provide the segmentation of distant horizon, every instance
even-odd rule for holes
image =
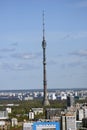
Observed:
[[[47,89],[48,91],[51,90],[86,90],[87,88],[51,88]],[[30,90],[31,91],[35,90],[39,90],[43,91],[43,89],[37,89],[39,88],[35,89],[37,88],[33,89],[13,89],[1,90],[0,91],[25,91]]]

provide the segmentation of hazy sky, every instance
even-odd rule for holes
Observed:
[[[0,0],[0,89],[30,89],[34,88],[43,89],[43,80],[42,47],[42,15],[43,9],[45,12],[45,34],[47,45],[46,51],[47,65],[47,84],[48,88],[76,88],[87,87],[87,0]]]

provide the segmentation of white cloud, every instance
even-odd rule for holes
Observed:
[[[51,39],[57,40],[55,39],[60,40],[69,40],[76,39],[74,40],[79,39],[87,38],[87,31],[81,31],[79,32],[49,32],[48,38],[50,39],[51,36],[53,38]]]
[[[2,48],[1,50],[0,48],[0,52],[14,52],[15,50],[15,48]]]
[[[39,55],[40,57],[40,53],[34,53],[36,54],[30,53],[17,53],[10,55],[15,58],[23,59],[27,60],[28,59],[33,59],[38,57]]]
[[[76,61],[74,62],[68,63],[68,67],[74,67],[81,66],[82,65],[81,61]]]
[[[63,36],[64,41],[66,39],[76,39],[87,38],[87,32],[85,31],[81,31],[83,32],[72,32],[66,33],[64,37]]]
[[[36,65],[24,63],[13,63],[3,62],[5,63],[0,63],[0,68],[4,70],[5,71],[6,70],[10,70],[14,71],[18,70],[19,71],[20,70],[21,71],[25,70],[23,71],[27,70],[31,70],[36,69],[39,67]]]
[[[75,51],[69,54],[79,56],[87,57],[87,50],[82,50],[78,51]]]

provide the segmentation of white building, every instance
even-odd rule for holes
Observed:
[[[48,95],[48,99],[51,100],[56,100],[56,96],[55,93],[51,92],[53,93],[49,93]]]
[[[18,122],[16,118],[12,118],[11,122],[12,120],[12,127],[19,125],[18,124]]]
[[[3,130],[5,127],[5,121],[0,121],[0,130]]]
[[[76,120],[75,116],[66,116],[66,130],[76,130]]]
[[[37,115],[41,113],[43,114],[43,108],[32,108],[32,112],[33,111],[35,115]]]
[[[6,108],[6,111],[9,113],[11,113],[11,108],[7,107],[9,108]]]
[[[33,123],[28,123],[30,122],[26,123],[23,123],[23,130],[32,130],[32,127]]]
[[[25,100],[33,100],[33,97],[29,96],[28,96],[23,99]]]
[[[0,121],[0,126],[4,126],[5,125],[5,121]]]
[[[6,111],[0,111],[0,119],[5,120],[3,119],[8,119],[8,112]]]
[[[30,120],[34,119],[34,112],[30,111],[29,114],[29,118]]]
[[[64,115],[66,116],[62,116],[62,127],[61,125],[62,129],[63,130],[76,130],[76,117],[73,115]]]
[[[61,100],[65,100],[64,99],[66,100],[67,98],[67,96],[65,92],[61,92],[61,96],[60,94],[61,98]]]
[[[87,118],[87,108],[85,108],[84,111],[84,118]]]
[[[79,109],[77,112],[78,120],[82,120],[84,117],[84,113],[83,109]]]

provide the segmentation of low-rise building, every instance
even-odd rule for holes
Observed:
[[[8,119],[8,112],[6,111],[0,111],[0,120],[3,120]]]
[[[43,108],[32,108],[32,112],[33,111],[35,115],[37,115],[41,113],[43,114]]]
[[[6,110],[8,113],[11,113],[11,108],[7,107]]]
[[[30,123],[24,123],[23,126],[23,130],[60,130],[60,123],[58,122],[36,122],[32,123],[28,122]]]
[[[61,109],[59,108],[47,108],[45,112],[46,118],[47,119],[59,119],[59,118],[61,114]]]
[[[12,118],[11,122],[12,120],[12,127],[17,126],[18,125],[18,121],[17,118]]]

